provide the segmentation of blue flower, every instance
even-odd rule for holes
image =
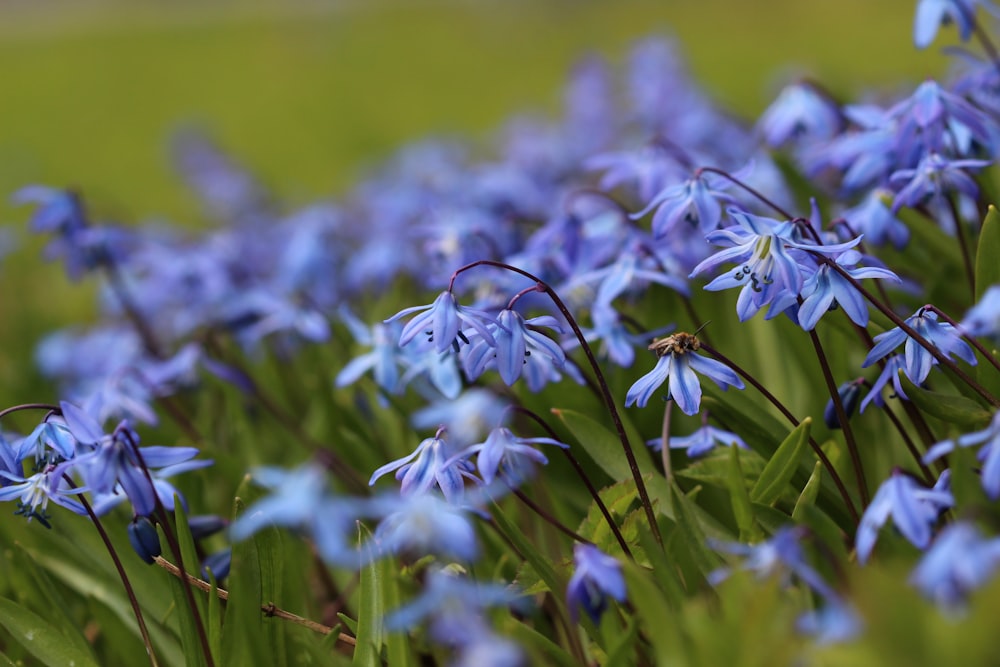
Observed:
[[[389,323],[413,313],[419,313],[404,326],[399,339],[399,345],[404,346],[420,333],[425,333],[429,341],[433,342],[438,352],[444,352],[450,348],[458,349],[458,338],[461,334],[461,322],[466,323],[474,329],[491,345],[496,345],[488,326],[494,321],[487,313],[459,305],[454,295],[449,289],[439,295],[431,305],[406,308],[387,319],[384,323]]]
[[[722,220],[723,204],[732,204],[736,201],[722,190],[733,182],[711,172],[697,172],[694,176],[683,183],[672,185],[660,191],[647,205],[643,210],[630,216],[633,219],[640,219],[652,210],[657,209],[650,224],[654,238],[662,238],[670,234],[675,227],[682,221],[700,230],[702,234],[707,234],[717,228]],[[737,178],[743,178],[747,169],[733,174]]]
[[[1000,538],[985,539],[975,525],[962,521],[947,525],[939,534],[911,574],[910,581],[925,595],[944,608],[953,608],[961,604],[968,594],[985,584],[993,575],[1000,563]]]
[[[826,264],[822,264],[803,283],[801,291],[803,299],[799,307],[798,316],[799,325],[806,331],[812,330],[822,316],[836,305],[840,306],[854,323],[863,327],[867,325],[869,317],[867,304],[858,289],[837,271]],[[846,268],[861,262],[862,256],[853,249],[838,255],[835,260],[853,279],[876,278],[899,282],[898,276],[890,270],[874,267]]]
[[[806,560],[806,555],[801,543],[804,528],[797,526],[783,526],[776,531],[770,539],[751,546],[739,543],[710,540],[710,545],[717,550],[743,557],[740,569],[751,572],[760,579],[777,576],[784,586],[790,585],[792,574],[818,594],[828,599],[837,597],[835,592]],[[708,575],[709,582],[716,585],[727,578],[732,573],[729,567],[716,570]]]
[[[990,164],[989,160],[967,159],[951,160],[937,153],[930,153],[921,159],[916,168],[896,171],[890,177],[890,182],[906,182],[895,197],[891,211],[895,213],[903,206],[916,207],[926,204],[929,200],[941,198],[954,193],[960,193],[974,198],[979,194],[975,180],[964,170],[984,167]]]
[[[427,493],[436,484],[450,502],[456,502],[461,499],[464,489],[464,477],[471,477],[467,463],[451,456],[451,452],[442,437],[444,431],[442,427],[434,437],[423,440],[412,453],[377,469],[370,478],[369,485],[373,485],[378,478],[389,472],[396,471],[396,479],[401,480],[400,493],[404,498]]]
[[[669,325],[639,334],[629,333],[620,314],[613,307],[595,304],[591,313],[592,327],[582,329],[586,341],[592,344],[597,341],[602,341],[597,351],[598,355],[605,356],[619,366],[630,367],[635,360],[635,346],[640,345],[645,346],[647,341],[654,337],[662,336],[670,332],[675,326]],[[574,338],[562,344],[565,351],[579,346],[579,342]]]
[[[1000,339],[1000,285],[993,285],[986,290],[980,299],[966,314],[959,326],[959,330],[965,335],[986,337],[995,340]]]
[[[977,454],[977,459],[982,463],[981,476],[982,485],[989,498],[993,500],[1000,498],[1000,411],[994,415],[987,428],[981,431],[963,435],[955,440],[946,440],[933,445],[925,454],[923,458],[925,463],[929,463],[952,451],[957,447],[971,447],[979,445],[983,445]]]
[[[0,488],[0,501],[18,500],[18,510],[14,513],[30,520],[35,519],[49,528],[49,517],[46,511],[49,502],[51,501],[79,515],[87,515],[85,507],[71,496],[87,491],[86,487],[68,488],[59,467],[47,466],[42,470],[26,478],[0,470],[0,477],[9,482]]]
[[[575,571],[567,585],[566,600],[572,621],[577,622],[580,606],[596,624],[606,607],[608,596],[619,602],[624,602],[626,595],[626,586],[620,563],[614,558],[604,553],[594,545],[577,543],[574,547],[574,559]]]
[[[692,415],[698,413],[702,391],[695,371],[710,377],[722,390],[731,385],[741,390],[745,386],[736,373],[720,362],[695,354],[701,345],[698,339],[690,334],[678,333],[663,339],[659,339],[649,346],[659,357],[654,369],[634,383],[628,391],[625,407],[635,404],[643,408],[657,389],[669,379],[668,398],[673,399],[685,414]]]
[[[801,632],[811,636],[820,645],[846,642],[857,638],[862,630],[862,623],[857,613],[851,605],[839,597],[828,597],[821,609],[805,613],[797,619],[796,627]]]
[[[491,633],[482,612],[492,607],[507,606],[525,598],[519,592],[509,587],[495,584],[485,584],[460,576],[452,570],[434,568],[428,573],[423,590],[417,599],[388,613],[385,619],[386,630],[393,631],[412,629],[426,619],[430,619],[430,636],[434,641],[452,646],[462,646],[476,641],[477,635]]]
[[[252,471],[252,481],[272,492],[248,507],[230,526],[229,535],[233,541],[244,540],[259,531],[272,526],[282,526],[306,531],[314,541],[321,557],[326,563],[357,567],[361,558],[351,542],[351,532],[356,529],[356,521],[368,511],[363,502],[352,499],[334,497],[328,493],[325,470],[315,465],[304,465],[291,471],[273,467],[258,468]],[[217,577],[221,578],[220,571],[215,571]]]
[[[749,449],[748,445],[744,442],[742,438],[734,433],[705,424],[688,436],[671,436],[669,443],[670,449],[686,449],[689,457],[694,458],[705,454],[717,445],[726,446],[737,446],[744,449]],[[660,437],[646,442],[656,451],[661,451],[663,442]]]
[[[896,327],[874,337],[875,345],[870,351],[861,366],[866,368],[886,356],[900,345],[904,343],[904,362],[903,369],[907,377],[916,385],[922,384],[927,377],[933,365],[938,363],[931,353],[898,327]],[[976,365],[977,361],[972,348],[962,340],[958,331],[948,322],[938,322],[937,313],[922,307],[913,315],[906,319],[905,323],[919,335],[938,349],[946,356],[955,355],[971,365]]]
[[[806,82],[800,82],[785,87],[774,102],[767,108],[759,121],[759,125],[769,146],[776,147],[792,139],[826,140],[831,138],[839,132],[843,122],[837,105],[825,94],[814,86]]]
[[[887,189],[875,188],[870,191],[858,206],[843,212],[843,216],[849,223],[853,231],[864,236],[866,244],[883,245],[888,241],[897,249],[903,249],[908,242],[910,235],[909,227],[895,216],[886,204],[893,194]]]
[[[737,268],[719,276],[705,286],[705,290],[716,291],[737,287],[742,288],[737,303],[737,313],[741,321],[751,318],[765,305],[770,305],[770,316],[774,316],[795,304],[803,286],[803,269],[785,248],[807,248],[812,251],[825,254],[839,253],[857,244],[859,238],[845,244],[818,246],[802,244],[796,238],[796,228],[792,222],[783,222],[750,214],[736,209],[729,209],[729,213],[737,221],[737,226],[714,231],[705,237],[709,242],[728,247],[705,259],[692,270],[690,277],[715,268],[725,262],[737,262]],[[803,257],[804,266],[811,266],[811,261]]]
[[[153,564],[156,557],[161,554],[161,546],[156,527],[145,517],[137,516],[129,524],[127,530],[130,543],[136,553],[148,564]]]
[[[479,552],[475,530],[469,519],[465,508],[443,499],[433,491],[410,497],[383,497],[375,500],[372,515],[382,517],[374,533],[375,543],[379,554],[404,554],[418,558],[431,554],[468,561],[474,560]]]
[[[532,355],[543,355],[558,368],[565,362],[565,353],[557,342],[541,334],[535,327],[545,326],[561,332],[562,328],[552,316],[543,316],[526,320],[516,311],[508,308],[501,311],[495,322],[488,327],[493,332],[488,338],[481,335],[472,337],[470,346],[464,358],[464,366],[468,376],[474,380],[488,367],[495,366],[506,385],[511,386],[521,375],[526,365],[533,363]]]
[[[887,360],[884,368],[861,403],[859,412],[863,413],[869,403],[874,401],[879,407],[884,406],[884,400],[882,396],[882,390],[888,383],[892,382],[895,394],[903,399],[908,400],[901,383],[900,372],[905,372],[905,357],[900,354],[892,354]]]
[[[531,467],[528,460],[544,466],[548,463],[547,457],[532,445],[543,444],[550,444],[566,449],[568,445],[548,437],[524,438],[516,436],[507,428],[502,426],[492,430],[484,442],[472,445],[458,453],[455,458],[464,458],[477,454],[477,467],[484,482],[491,484],[498,476],[512,486],[517,486],[530,473]]]
[[[975,14],[977,5],[981,5],[989,11],[995,13],[999,10],[988,0],[919,0],[916,11],[913,29],[913,38],[916,48],[923,49],[930,45],[934,39],[940,26],[954,23],[959,31],[959,35],[962,41],[968,41],[975,25]]]
[[[931,538],[931,527],[943,509],[953,506],[954,500],[948,487],[949,475],[944,473],[932,489],[921,486],[913,477],[897,469],[880,487],[862,516],[857,532],[855,544],[858,561],[863,564],[867,562],[874,547],[880,529],[891,516],[896,527],[909,542],[921,550],[927,547]]]
[[[499,397],[490,390],[481,388],[472,388],[462,392],[455,400],[441,400],[415,411],[411,416],[411,423],[415,429],[431,429],[443,424],[451,440],[461,448],[479,440],[500,422],[509,405],[509,401]]]

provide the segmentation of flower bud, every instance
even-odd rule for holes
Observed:
[[[137,554],[148,564],[153,564],[156,557],[161,554],[161,547],[156,527],[146,517],[138,516],[128,525],[128,535],[130,543]]]
[[[846,415],[850,418],[857,406],[861,395],[861,387],[863,380],[854,380],[842,384],[837,390]],[[833,429],[840,429],[841,427],[832,397],[826,405],[824,412],[824,421],[828,428]]]

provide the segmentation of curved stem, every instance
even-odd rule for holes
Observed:
[[[19,411],[28,410],[44,410],[56,413],[61,415],[61,410],[60,406],[46,403],[27,403],[9,407],[0,411],[0,419],[8,415]]]
[[[795,216],[790,213],[755,189],[724,170],[713,167],[701,167],[696,170],[695,176],[704,172],[714,173],[723,177],[743,189],[788,220],[792,220]]]
[[[449,284],[450,292],[458,275],[477,266],[486,265],[508,270],[535,281],[538,291],[547,294],[572,329],[596,377],[606,407],[611,416],[636,485],[638,494],[652,532],[658,543],[662,546],[663,542],[653,507],[618,410],[605,378],[591,348],[579,326],[566,305],[549,285],[530,273],[508,264],[492,260],[480,260],[464,266],[455,271]]]
[[[752,376],[725,356],[703,342],[700,347],[716,359],[730,368],[758,390],[766,399],[780,411],[790,423],[797,427],[800,423],[787,408]],[[810,436],[809,441],[812,449],[828,471],[840,494],[853,521],[858,524],[860,518],[858,513],[844,483],[832,463],[815,440]]]
[[[870,501],[866,480],[857,444],[845,409],[828,361],[818,336],[814,330],[809,330],[810,338],[819,361],[826,385],[835,409],[836,414],[846,441],[860,495],[862,506],[866,507]]]
[[[81,494],[78,498],[98,532],[111,558],[125,589],[131,608],[136,619],[142,640],[152,667],[158,667],[158,662],[155,655],[141,609],[134,591],[123,565],[111,541],[100,520],[85,497]],[[77,487],[69,476],[64,474],[63,479],[73,488]]]
[[[840,265],[819,253],[808,251],[820,261],[834,269],[873,305],[898,327],[918,344],[925,349],[943,366],[950,370],[988,403],[995,408],[1000,408],[1000,400],[960,369],[955,362],[948,357],[911,327],[901,318],[884,305],[862,286],[860,282],[852,276]]]
[[[170,523],[170,519],[157,491],[150,471],[144,460],[138,444],[127,428],[121,430],[131,449],[151,489],[155,503],[155,508],[161,528],[180,569],[185,569],[180,545]],[[182,589],[189,607],[193,616],[204,658],[208,667],[214,667],[214,661],[211,651],[205,626],[198,606],[194,598],[190,583],[186,579],[182,579]]]
[[[520,490],[508,484],[508,487],[513,494],[530,509],[546,522],[576,542],[587,544],[593,544],[593,542],[581,536],[566,526],[554,516],[546,511]]]
[[[582,466],[569,448],[560,448],[587,489],[623,551],[630,559],[634,558],[617,524],[614,520],[596,488],[590,480]],[[514,404],[511,409],[527,416],[540,425],[553,440],[559,441],[559,437],[544,419],[529,409]]]
[[[672,479],[672,469],[670,457],[670,427],[673,404],[673,400],[668,398],[665,403],[661,432],[661,457],[664,470],[664,475],[668,482]]]

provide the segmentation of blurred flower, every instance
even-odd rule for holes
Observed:
[[[981,476],[982,486],[989,497],[993,500],[1000,498],[1000,412],[996,412],[986,429],[973,433],[966,434],[954,440],[946,440],[933,445],[925,454],[923,458],[925,463],[929,463],[952,451],[957,447],[971,447],[979,445],[983,445],[977,454],[977,459],[982,463]]]
[[[955,23],[962,41],[968,41],[975,25],[975,14],[977,6],[981,5],[992,13],[997,14],[1000,10],[988,0],[918,0],[913,29],[913,39],[917,48],[922,49],[928,47],[935,37],[940,26]]]
[[[826,94],[808,82],[800,82],[785,87],[774,102],[766,109],[758,124],[770,146],[777,147],[791,140],[828,140],[838,133],[843,123],[838,107]]]
[[[910,381],[917,385],[922,384],[927,377],[932,366],[938,363],[930,352],[898,327],[896,327],[874,337],[875,346],[871,349],[863,362],[861,367],[867,367],[885,357],[900,345],[904,344],[904,359],[903,370]],[[936,313],[926,308],[920,308],[915,314],[906,319],[905,323],[927,342],[936,347],[946,356],[955,355],[971,365],[976,365],[977,361],[972,348],[962,340],[958,331],[948,322],[939,322]]]
[[[954,608],[965,600],[966,596],[987,582],[993,575],[1000,563],[1000,538],[985,539],[975,525],[962,521],[958,521],[947,526],[941,531],[911,574],[910,581],[925,595],[943,607]]]
[[[619,602],[624,602],[626,597],[626,586],[620,563],[614,558],[604,553],[592,544],[577,543],[574,547],[574,560],[575,570],[567,586],[566,599],[571,618],[575,623],[578,619],[579,611],[581,606],[594,623],[598,623],[600,617],[607,605],[608,596]]]
[[[726,446],[737,446],[744,449],[749,449],[748,445],[737,434],[705,424],[688,436],[671,436],[669,442],[670,449],[686,449],[689,457],[693,458],[704,455],[717,445]],[[657,438],[646,442],[656,451],[662,451],[663,438]]]
[[[858,561],[862,564],[866,563],[874,547],[880,529],[891,516],[896,527],[911,544],[922,550],[928,546],[931,536],[931,526],[937,519],[941,511],[952,506],[954,500],[948,487],[949,477],[947,472],[940,477],[934,488],[930,489],[922,486],[909,475],[897,469],[879,488],[861,518],[855,541],[855,545]]]

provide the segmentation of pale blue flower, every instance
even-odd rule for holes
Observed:
[[[567,585],[566,602],[569,609],[571,618],[575,623],[578,619],[579,611],[581,606],[594,623],[598,623],[601,615],[606,608],[608,597],[623,603],[626,597],[626,585],[620,562],[605,553],[593,545],[579,543],[574,546],[574,559],[575,571]]]
[[[985,538],[974,524],[960,521],[946,526],[939,534],[911,574],[910,581],[925,595],[943,607],[953,608],[961,604],[968,594],[979,588],[992,578],[1000,562],[1000,538]]]
[[[910,543],[923,551],[930,542],[932,525],[937,519],[941,512],[955,504],[948,486],[949,476],[946,471],[931,490],[922,486],[913,477],[896,469],[879,488],[861,518],[856,537],[855,544],[858,561],[863,565],[869,559],[881,528],[891,517],[896,528]]]
[[[935,444],[926,452],[923,458],[925,463],[929,463],[952,451],[957,447],[971,447],[982,445],[977,454],[977,459],[982,463],[981,476],[981,483],[989,498],[993,500],[1000,498],[1000,411],[994,415],[988,426],[984,430],[963,435],[954,440],[946,440]]]

